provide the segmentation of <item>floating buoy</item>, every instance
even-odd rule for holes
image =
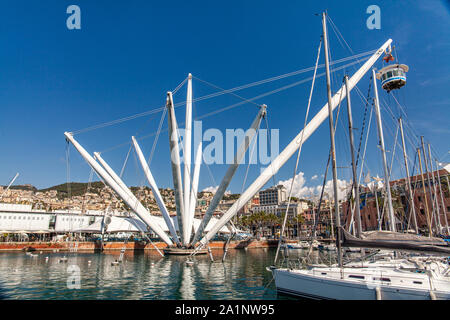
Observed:
[[[120,261],[116,260],[112,262],[111,263],[112,266],[116,266],[120,264],[122,262]]]

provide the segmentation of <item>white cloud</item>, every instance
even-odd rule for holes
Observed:
[[[375,179],[372,181],[367,183],[367,187],[372,191],[374,191],[376,186],[377,189],[381,189],[384,188],[384,183],[382,178],[381,180],[377,174],[377,177],[372,177]]]
[[[294,182],[292,188],[292,196],[299,198],[309,198],[314,190],[313,189],[315,188],[310,188],[305,186],[306,180],[304,177],[304,174],[305,173],[301,172],[295,176]],[[287,180],[278,182],[278,185],[283,185],[287,190],[288,193],[291,187],[292,179],[292,178]]]
[[[216,193],[217,189],[218,191],[218,186],[215,187],[211,186],[209,187],[208,187],[202,190],[202,192],[207,192]]]
[[[315,180],[318,179],[318,175],[315,175],[311,177],[311,180]]]
[[[211,186],[209,187],[208,187],[202,190],[202,192],[210,192],[214,194],[217,192],[218,188],[218,186],[215,187]],[[226,195],[230,195],[232,191],[226,190],[224,194]]]
[[[342,200],[346,199],[348,193],[351,187],[351,183],[344,180],[339,180],[338,178],[338,200]],[[329,195],[324,195],[325,198],[331,197],[333,200],[334,196],[334,193],[333,180],[328,180],[325,185],[324,192],[328,194]],[[322,189],[322,185],[320,185],[315,187],[315,195],[320,196]]]
[[[306,180],[303,172],[296,175],[292,188],[292,196],[299,198],[310,199],[314,199],[318,200],[322,190],[322,184],[310,187],[306,186]],[[338,180],[338,198],[341,200],[345,199],[351,185],[350,183],[344,180]],[[325,185],[325,191],[332,198],[334,197],[333,184],[333,180],[328,180]],[[287,180],[277,182],[282,185],[288,190],[286,191],[289,192],[292,182],[292,178]],[[316,175],[311,178],[311,180],[315,180],[319,177]],[[329,198],[325,194],[324,197]]]

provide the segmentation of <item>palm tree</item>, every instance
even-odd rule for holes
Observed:
[[[267,221],[268,225],[270,225],[271,233],[272,237],[275,233],[275,226],[279,224],[279,220],[278,216],[272,213],[267,215]]]

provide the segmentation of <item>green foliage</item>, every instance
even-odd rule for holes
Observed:
[[[37,188],[31,185],[13,185],[9,187],[11,188],[9,189],[14,190],[18,190],[33,191],[37,191]],[[5,188],[8,186],[2,186]]]
[[[241,194],[232,194],[228,195],[225,195],[223,196],[223,200],[235,200],[239,199],[240,195]]]
[[[66,183],[62,184],[48,188],[39,190],[41,192],[45,192],[53,190],[57,190],[57,197],[60,199],[68,198],[68,185],[70,186],[70,190],[71,196],[80,196],[85,194],[88,190],[88,183],[72,182],[68,184]],[[104,187],[103,182],[97,181],[92,182],[89,188],[89,193],[100,194],[100,192]]]

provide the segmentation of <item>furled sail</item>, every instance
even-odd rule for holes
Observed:
[[[450,254],[450,247],[443,239],[432,237],[425,237],[414,234],[402,233],[387,231],[373,231],[363,232],[361,238],[357,238],[341,227],[343,237],[342,238],[342,246],[351,247],[374,248],[401,250],[421,251]]]

